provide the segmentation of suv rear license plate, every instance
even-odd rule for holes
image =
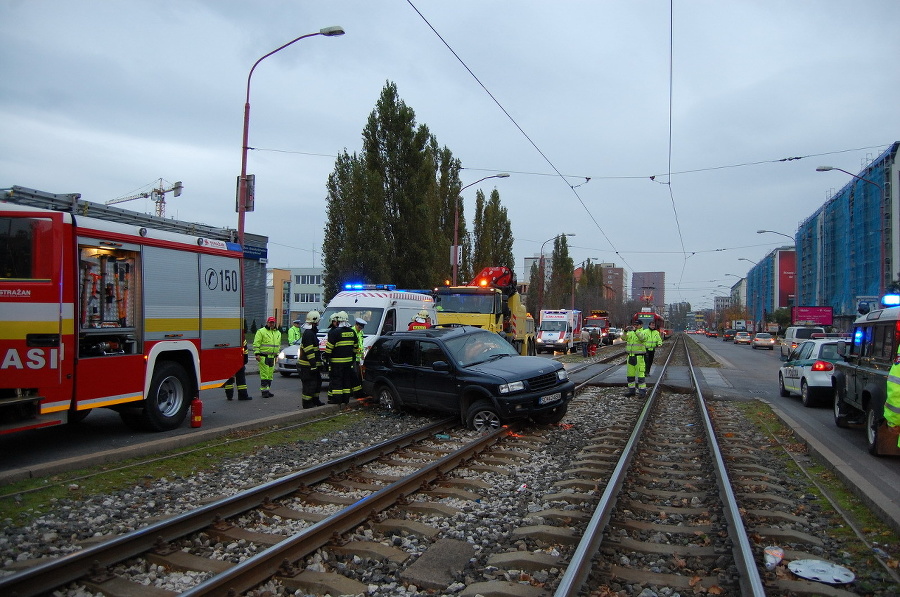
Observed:
[[[557,401],[561,399],[561,393],[555,393],[555,394],[539,397],[539,404],[541,405],[548,404]]]

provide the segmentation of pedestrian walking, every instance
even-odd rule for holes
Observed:
[[[638,324],[633,326],[627,326],[624,339],[626,344],[627,364],[626,376],[628,389],[625,395],[627,397],[638,395],[642,396],[646,395],[645,370],[644,358],[645,354],[646,331]]]
[[[582,353],[584,358],[587,358],[589,354],[589,349],[591,341],[591,335],[590,331],[586,328],[582,328],[580,336],[581,338]]]
[[[275,396],[270,390],[274,374],[274,367],[276,355],[281,350],[281,332],[277,327],[275,317],[268,317],[265,327],[257,330],[253,345],[255,357],[259,365],[261,397],[266,398]]]
[[[333,320],[336,324],[328,333],[324,354],[329,364],[329,380],[328,403],[341,405],[341,410],[349,409],[349,401],[354,383],[353,364],[355,357],[357,342],[356,334],[350,326],[346,312],[341,311],[335,314]]]
[[[246,378],[246,365],[248,362],[248,354],[246,338],[245,338],[242,345],[243,359],[243,363],[240,369],[232,377],[228,379],[224,386],[226,397],[230,402],[233,399],[235,384],[237,385],[238,400],[252,400],[252,397],[248,394]]]
[[[319,311],[313,310],[307,314],[300,341],[297,366],[302,385],[301,396],[303,409],[324,406],[319,398],[322,384],[321,373],[323,367],[319,350],[318,327],[320,316]]]
[[[645,376],[649,376],[654,359],[655,350],[662,344],[663,339],[657,327],[655,322],[650,322],[645,345],[646,350],[645,357]]]

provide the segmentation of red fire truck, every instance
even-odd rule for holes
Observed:
[[[59,195],[18,187],[0,190],[0,435],[83,420],[93,408],[113,408],[130,427],[158,431],[174,429],[183,423],[192,399],[203,389],[221,387],[243,364],[240,266],[241,246],[227,241],[223,230],[199,226],[210,238],[177,230],[182,223],[80,200],[79,194]],[[223,232],[217,240],[213,231]]]

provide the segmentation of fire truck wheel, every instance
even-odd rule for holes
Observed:
[[[146,426],[154,431],[167,431],[179,427],[183,422],[188,410],[190,401],[189,392],[190,386],[187,375],[181,366],[172,362],[164,362],[158,364],[152,378],[149,392],[144,402],[143,417]]]

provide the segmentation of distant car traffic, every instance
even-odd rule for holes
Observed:
[[[529,418],[540,425],[559,422],[567,412],[567,406],[574,396],[574,386],[562,364],[553,360],[531,356],[520,356],[510,344],[498,334],[471,326],[461,326],[389,333],[377,339],[364,360],[363,390],[385,408],[395,410],[406,407],[458,415],[472,430],[481,431],[497,428],[505,422]]]
[[[752,338],[751,333],[743,331],[738,331],[740,332],[735,332],[733,342],[735,344],[751,344]]]
[[[774,350],[775,343],[775,339],[770,333],[760,332],[754,335],[751,341],[751,348],[755,349],[759,348],[771,350]]]
[[[722,333],[723,341],[732,341],[734,340],[735,330],[731,329],[727,329]]]
[[[837,344],[838,340],[834,338],[812,339],[804,341],[788,355],[788,360],[779,368],[779,387],[781,397],[799,395],[804,406],[811,407],[820,402],[832,403],[834,399],[835,387],[833,379],[834,363],[840,361]]]
[[[708,337],[718,338],[718,332],[715,330],[707,330],[706,335]]]

